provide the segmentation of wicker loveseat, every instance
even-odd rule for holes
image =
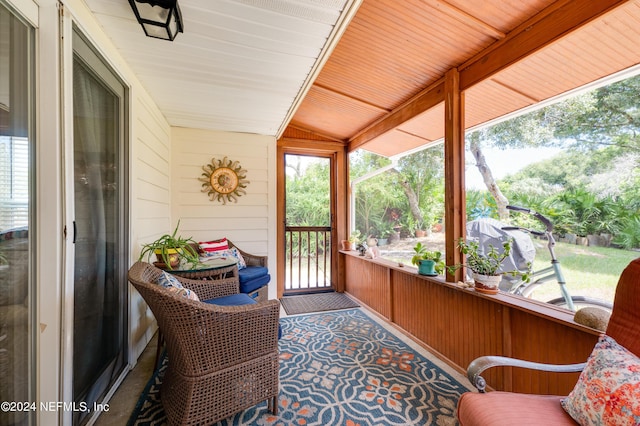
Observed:
[[[636,358],[640,356],[640,258],[631,262],[622,273],[617,286],[612,314],[607,327],[605,336],[598,342],[587,363],[568,366],[559,366],[535,363],[503,357],[487,356],[476,359],[469,366],[467,374],[471,382],[480,389],[484,390],[484,381],[480,375],[487,368],[505,366],[560,372],[583,371],[580,380],[569,397],[553,395],[537,395],[497,391],[486,393],[464,393],[459,400],[457,413],[461,426],[502,425],[578,425],[572,416],[579,418],[582,424],[588,423],[595,418],[597,424],[640,424],[640,408],[638,395],[640,391],[640,361]],[[612,344],[605,341],[609,337],[615,340],[615,350],[611,350]],[[629,409],[629,401],[635,401],[634,409]],[[567,410],[573,413],[571,417],[561,404],[562,399]]]
[[[239,270],[240,291],[250,295],[259,301],[267,299],[267,285],[270,281],[270,275],[267,268],[268,264],[268,257],[251,254],[242,250],[229,240],[228,241],[229,247],[237,249],[245,260],[247,267]]]
[[[163,271],[148,263],[138,262],[129,269],[129,280],[140,293],[154,314],[165,339],[169,361],[161,389],[161,399],[169,424],[211,424],[267,399],[269,409],[275,414],[277,410],[277,399],[279,382],[278,341],[279,302],[275,300],[240,306],[220,306],[203,302],[207,300],[239,293],[237,277],[233,277],[225,280],[201,281],[177,277],[183,286],[196,293],[201,301],[195,301],[169,291],[156,283]]]

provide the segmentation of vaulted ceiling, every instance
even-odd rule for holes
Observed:
[[[294,116],[284,136],[294,138],[338,140],[350,145],[351,149],[360,147],[389,157],[442,139],[444,135],[444,106],[442,100],[444,74],[453,67],[460,72],[460,86],[465,95],[465,127],[470,128],[547,100],[640,63],[640,1],[586,0],[563,1],[545,0],[480,1],[476,0],[365,0]]]
[[[390,156],[441,140],[444,134],[443,77],[451,70],[458,70],[465,101],[465,124],[467,129],[558,96],[640,63],[640,0],[232,0],[180,0],[185,29],[172,43],[145,37],[126,0],[85,0],[95,17],[157,103],[170,125],[263,134],[300,140],[328,140]]]

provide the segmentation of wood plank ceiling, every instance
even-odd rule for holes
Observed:
[[[526,0],[364,0],[357,13],[294,115],[282,138],[341,141],[352,149],[360,147],[385,156],[392,156],[442,139],[444,135],[442,92],[444,73],[455,67],[460,73],[460,85],[465,94],[466,128],[471,128],[570,91],[640,63],[640,0]]]

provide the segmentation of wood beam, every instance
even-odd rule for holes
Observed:
[[[451,69],[446,73],[444,85],[445,95],[445,139],[444,144],[445,166],[445,239],[446,265],[462,264],[463,258],[457,246],[457,242],[460,238],[465,236],[466,220],[466,202],[464,169],[465,163],[464,114],[464,95],[459,86],[459,74],[457,69]],[[446,278],[449,282],[463,281],[463,269],[459,269],[453,274],[447,273]]]
[[[464,64],[458,67],[460,71],[460,87],[463,91],[488,78],[515,63],[547,46],[557,40],[578,29],[630,0],[565,0],[554,3],[510,32],[503,40],[498,41]]]
[[[432,0],[427,3],[436,9],[443,11],[450,16],[466,25],[472,26],[477,28],[482,32],[498,40],[503,39],[506,35],[506,34],[485,22],[446,1]]]
[[[417,95],[408,101],[392,111],[382,119],[374,123],[352,138],[349,143],[349,153],[371,140],[395,128],[403,123],[432,108],[444,100],[444,79],[440,79],[422,91]]]
[[[495,74],[594,20],[630,0],[561,0],[554,3],[510,32],[505,38],[496,42],[457,68],[460,72],[460,90],[463,91]],[[440,79],[424,89],[410,100],[398,107],[351,138],[349,142],[349,153],[377,137],[399,126],[436,105],[444,100],[444,80]],[[440,2],[440,6],[446,6],[447,2]]]

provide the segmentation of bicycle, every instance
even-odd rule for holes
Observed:
[[[526,208],[508,205],[507,209],[518,212],[531,215],[545,226],[545,231],[540,231],[517,226],[506,226],[501,228],[506,231],[515,230],[519,230],[536,236],[543,237],[547,240],[547,248],[550,254],[551,260],[551,265],[540,270],[534,271],[529,275],[530,281],[517,280],[513,282],[507,292],[525,297],[530,297],[536,289],[545,284],[554,280],[558,283],[562,297],[557,298],[547,301],[548,304],[566,308],[575,312],[579,308],[591,306],[605,309],[610,312],[612,309],[612,304],[606,301],[594,298],[582,296],[574,296],[570,294],[567,288],[565,279],[560,266],[560,262],[556,257],[554,248],[556,243],[553,233],[553,225],[551,221],[541,214],[530,209]]]

